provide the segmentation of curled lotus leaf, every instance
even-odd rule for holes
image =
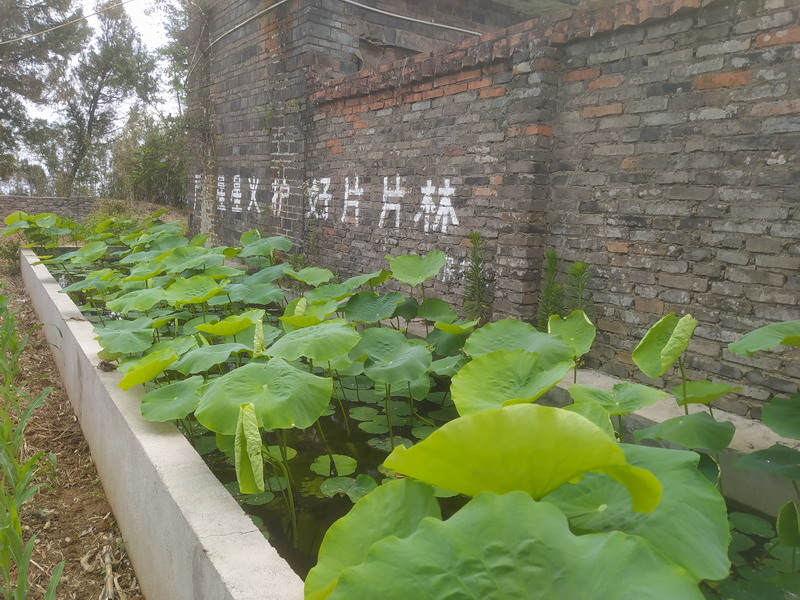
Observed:
[[[423,256],[412,254],[404,255],[395,257],[387,256],[392,274],[393,278],[401,282],[412,286],[416,286],[437,275],[444,266],[446,261],[446,256],[444,252],[438,251],[432,251]]]
[[[201,324],[195,325],[195,329],[216,336],[233,336],[256,324],[261,322],[266,312],[262,309],[254,309],[238,315],[232,315],[216,323],[210,324]]]
[[[673,313],[668,313],[651,327],[632,353],[632,358],[641,371],[650,378],[658,378],[665,373],[688,347],[691,337],[698,322],[690,315],[686,315],[680,318]]]
[[[595,327],[584,312],[580,310],[575,310],[566,317],[562,318],[557,315],[550,316],[548,323],[548,333],[553,334],[573,348],[574,356],[579,357],[589,352],[594,341],[596,332]]]
[[[735,354],[746,357],[760,351],[770,350],[779,345],[787,345],[796,346],[800,345],[800,320],[795,320],[771,324],[749,332],[737,341],[728,345],[728,349]]]
[[[466,354],[475,358],[487,353],[499,350],[522,350],[539,354],[541,364],[549,366],[561,362],[572,360],[575,355],[573,348],[554,335],[539,332],[530,324],[514,319],[505,319],[485,325],[476,330],[467,338],[464,348]]]
[[[327,282],[333,278],[333,274],[330,270],[317,267],[306,267],[298,271],[287,270],[285,274],[292,278],[312,286],[315,287]]]
[[[412,343],[400,332],[390,328],[370,328],[363,332],[359,342],[350,353],[350,357],[354,359],[366,354],[364,373],[375,382],[393,385],[417,380],[427,371],[431,364],[432,358],[430,351],[424,346]]]

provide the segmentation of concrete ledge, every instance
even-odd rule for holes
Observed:
[[[776,516],[781,506],[789,500],[798,500],[790,481],[773,474],[757,471],[739,469],[731,465],[732,461],[744,454],[767,448],[778,443],[800,450],[800,442],[780,437],[760,422],[720,410],[715,410],[714,415],[717,420],[732,422],[737,428],[730,446],[720,457],[724,493],[727,498],[767,515]],[[623,426],[627,432],[644,428],[684,414],[683,408],[677,405],[673,397],[669,397],[641,410],[623,417]],[[578,383],[607,390],[623,380],[592,370],[585,369],[578,372]],[[564,405],[572,402],[567,390],[572,384],[571,375],[546,394],[546,401],[555,404]],[[706,411],[706,406],[692,404],[689,408],[690,413]]]
[[[67,392],[88,443],[108,499],[125,540],[128,553],[145,596],[150,600],[301,600],[304,583],[270,545],[173,424],[147,422],[140,415],[141,387],[125,392],[118,388],[119,373],[99,371],[97,353],[101,349],[94,337],[93,328],[43,265],[32,266],[38,257],[26,249],[21,254],[22,276],[48,340]]]

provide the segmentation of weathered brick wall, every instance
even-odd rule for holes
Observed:
[[[219,239],[231,243],[246,226],[259,225],[269,233],[288,233],[313,263],[347,274],[381,268],[384,255],[443,249],[449,257],[446,270],[434,284],[435,292],[460,303],[470,230],[486,237],[495,315],[534,316],[543,249],[556,248],[564,261],[585,260],[594,272],[598,342],[588,364],[624,377],[636,377],[629,353],[648,327],[668,311],[693,314],[701,321],[689,358],[690,375],[746,385],[741,397],[722,404],[742,414],[772,394],[795,392],[800,374],[796,352],[743,359],[728,354],[724,346],[745,331],[776,320],[800,318],[800,250],[798,154],[800,142],[800,6],[797,0],[658,0],[593,3],[475,37],[374,70],[345,75],[354,22],[335,0],[298,4],[242,30],[213,57],[206,91],[217,119],[207,195],[222,204],[209,207],[207,217]],[[232,212],[231,181],[238,175],[241,189],[247,177],[261,180],[253,200],[261,208]],[[269,127],[259,111],[270,105]]]
[[[8,196],[0,196],[0,221],[13,212],[22,211],[30,214],[53,213],[63,217],[68,217],[80,221],[86,218],[93,210],[96,200],[92,197],[76,197],[72,198],[52,197]]]

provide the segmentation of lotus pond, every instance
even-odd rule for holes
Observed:
[[[22,233],[96,327],[105,367],[122,372],[122,389],[143,385],[142,415],[151,421],[174,421],[296,571],[306,578],[306,598],[405,597],[438,598],[467,593],[480,598],[782,598],[797,586],[795,555],[800,539],[796,503],[786,504],[775,529],[766,519],[738,512],[727,516],[716,459],[732,440],[733,425],[715,420],[709,403],[737,388],[711,381],[687,381],[682,362],[697,321],[669,314],[654,325],[634,351],[633,360],[649,378],[678,374],[680,382],[670,390],[680,405],[705,404],[709,408],[625,435],[637,444],[622,443],[622,416],[666,398],[667,392],[640,384],[620,383],[609,392],[575,384],[568,389],[574,403],[562,409],[532,404],[562,380],[569,377],[594,340],[595,328],[582,311],[550,317],[546,333],[513,318],[490,323],[462,319],[448,302],[426,296],[426,284],[445,264],[444,252],[389,257],[383,270],[341,280],[320,267],[293,268],[283,260],[292,247],[288,239],[244,232],[240,247],[207,247],[207,236],[186,239],[176,223],[105,221],[87,232],[56,216],[15,214],[7,218],[5,234]],[[800,341],[799,321],[747,335],[730,349],[745,354]],[[744,457],[744,467],[775,470],[774,449]],[[67,236],[79,236],[82,246],[63,252],[50,251]],[[643,444],[676,443],[687,450],[672,450]],[[799,468],[778,473],[792,479]]]

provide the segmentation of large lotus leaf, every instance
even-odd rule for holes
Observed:
[[[601,405],[612,416],[630,413],[651,405],[668,396],[665,392],[643,385],[624,382],[613,386],[612,391],[607,391],[597,388],[577,384],[571,385],[568,391],[575,403],[595,402]]]
[[[336,477],[327,479],[321,483],[319,490],[325,497],[332,497],[336,495],[347,495],[352,502],[356,502],[377,488],[378,484],[371,476],[364,474],[359,474],[355,478],[349,477]]]
[[[287,270],[286,274],[294,279],[315,287],[327,282],[333,278],[333,274],[330,270],[317,267],[305,267],[299,271]]]
[[[329,600],[349,600],[357,598],[379,598],[383,600],[432,600],[464,598],[503,600],[631,600],[702,600],[703,596],[687,572],[667,559],[642,538],[618,532],[573,535],[564,515],[553,505],[535,501],[521,491],[500,496],[489,493],[482,494],[445,521],[426,517],[407,538],[388,537],[372,545],[363,562],[343,572]]]
[[[449,323],[455,321],[458,315],[451,305],[445,301],[438,298],[427,298],[421,304],[418,311],[418,316],[428,321],[435,322]]]
[[[270,283],[284,276],[291,267],[286,263],[282,263],[277,265],[266,267],[252,274],[252,275],[240,277],[236,282],[248,285],[252,285],[266,283]]]
[[[239,240],[240,246],[245,247],[249,244],[258,240],[261,239],[261,233],[256,229],[252,229],[254,230],[249,230],[242,233]]]
[[[108,322],[105,327],[97,328],[93,331],[98,334],[98,343],[108,352],[118,354],[132,354],[144,351],[152,345],[153,336],[152,319],[142,317],[132,321],[118,320]]]
[[[210,266],[204,269],[203,274],[218,280],[240,276],[246,273],[244,270],[231,267],[221,264]],[[224,260],[222,256],[219,256],[220,260]]]
[[[458,355],[448,356],[434,361],[431,363],[430,372],[440,376],[447,376],[452,377],[470,360],[460,354]]]
[[[335,300],[320,301],[308,303],[306,298],[298,298],[296,302],[292,301],[287,307],[286,314],[280,319],[286,329],[290,330],[319,324],[339,309],[339,303]]]
[[[443,322],[437,322],[433,324],[435,328],[449,334],[458,336],[467,333],[475,327],[479,322],[479,320],[463,321],[464,320],[447,323]]]
[[[355,290],[367,283],[370,287],[374,288],[387,280],[391,277],[391,272],[384,269],[382,270],[366,274],[355,276],[348,279],[343,282],[350,290]]]
[[[189,351],[174,365],[174,369],[183,374],[190,374],[204,372],[221,363],[227,361],[231,354],[248,350],[247,346],[237,343],[226,343],[199,347]]]
[[[332,379],[322,378],[298,369],[279,358],[273,358],[267,363],[250,363],[234,370],[214,380],[206,389],[195,413],[197,420],[209,430],[226,435],[235,435],[240,407],[244,403],[254,403],[258,425],[263,428],[274,429],[305,428],[311,426],[322,414],[332,396]]]
[[[195,329],[216,336],[233,336],[261,321],[265,313],[264,309],[254,309],[238,315],[232,315],[216,323],[210,324],[201,324],[195,325]]]
[[[792,500],[783,505],[779,512],[777,520],[776,527],[779,539],[782,545],[794,548],[800,547],[800,521],[796,504]]]
[[[370,291],[364,291],[355,294],[348,301],[344,310],[346,316],[353,321],[363,323],[376,323],[382,320],[390,318],[394,313],[397,307],[404,302],[405,298],[400,292],[391,292],[383,295],[379,295]]]
[[[513,351],[498,350],[478,357],[469,362],[453,377],[451,387],[452,398],[461,416],[488,409],[494,409],[513,404],[532,402],[541,396],[563,379],[574,365],[572,361],[559,363],[546,369],[541,367],[539,355],[521,350]]]
[[[254,405],[251,403],[241,404],[235,435],[234,460],[237,479],[241,493],[246,494],[258,494],[264,492],[264,462],[261,454],[262,442]]]
[[[690,343],[691,337],[698,322],[690,314],[679,318],[673,313],[669,313],[651,327],[632,353],[632,358],[642,372],[649,377],[654,378],[662,376],[674,363],[686,349]]]
[[[345,476],[354,473],[357,467],[357,460],[349,456],[337,454],[328,455],[326,454],[316,458],[309,468],[313,473],[327,477],[332,475],[332,462],[338,476]]]
[[[352,289],[344,283],[335,283],[331,284],[321,285],[309,291],[304,295],[309,303],[333,300],[340,301],[352,295]]]
[[[646,514],[633,512],[629,496],[624,487],[606,475],[589,473],[579,483],[562,486],[543,500],[556,504],[566,515],[574,528],[601,532],[617,530],[630,534],[642,536],[673,562],[685,568],[698,582],[703,579],[717,580],[727,577],[729,566],[727,552],[730,536],[725,501],[712,483],[697,470],[699,456],[693,452],[629,445],[621,445],[629,463],[650,470],[664,486],[661,502],[653,512]]]
[[[361,564],[374,543],[390,536],[404,538],[413,533],[425,517],[440,518],[440,510],[432,487],[409,479],[394,480],[379,487],[358,501],[348,514],[336,521],[327,531],[320,547],[317,565],[309,572],[305,582],[305,600],[321,600],[327,597],[336,586],[340,575],[344,569]],[[374,597],[370,592],[363,596],[353,596],[362,598]]]
[[[691,449],[704,449],[714,452],[719,452],[728,447],[735,431],[735,426],[729,422],[718,422],[707,413],[701,412],[672,418],[645,429],[634,431],[634,439],[638,442],[642,439],[648,438],[658,441],[663,440],[681,445]]]
[[[800,453],[796,450],[780,444],[775,444],[769,448],[753,452],[736,459],[733,463],[737,468],[770,472],[791,480],[800,480]]]
[[[123,281],[128,282],[143,281],[151,279],[160,274],[164,271],[164,267],[161,265],[153,261],[144,261],[137,264]]]
[[[779,435],[787,438],[796,439],[800,439],[800,394],[795,394],[789,398],[774,398],[762,410],[762,422]]]
[[[445,264],[446,260],[446,256],[444,252],[440,251],[431,251],[423,257],[413,254],[404,255],[395,257],[387,256],[392,274],[392,277],[401,282],[413,286],[419,285],[426,280],[437,275]]]
[[[576,413],[582,416],[603,430],[610,439],[616,440],[615,431],[610,419],[610,415],[604,407],[595,402],[579,402],[564,407],[564,410]]]
[[[265,351],[268,355],[282,358],[288,361],[293,361],[302,356],[309,358],[318,363],[326,363],[349,352],[358,342],[360,337],[351,324],[341,320],[331,320],[319,324],[289,332],[273,344]]]
[[[225,288],[225,284],[218,284],[213,278],[201,275],[197,275],[189,278],[178,279],[165,290],[165,298],[167,302],[175,306],[183,304],[193,304],[205,302],[220,292]]]
[[[409,342],[402,333],[390,328],[369,328],[362,333],[360,342],[351,350],[350,357],[355,359],[363,355],[367,356],[364,373],[374,381],[391,385],[417,380],[428,370],[432,361],[431,352],[423,346]]]
[[[277,250],[287,252],[291,249],[292,243],[288,238],[281,236],[274,236],[276,237],[261,238],[251,242],[243,247],[239,255],[240,257],[259,256],[263,256],[272,257],[274,251]]]
[[[741,390],[741,387],[733,387],[723,383],[716,383],[706,380],[686,382],[684,390],[684,384],[678,384],[670,389],[678,404],[682,406],[692,403],[703,404],[707,404],[718,398],[734,391]]]
[[[124,314],[134,311],[141,312],[149,310],[159,302],[164,299],[164,290],[160,288],[151,288],[132,291],[106,303],[107,308],[112,311],[117,313]]]
[[[496,350],[522,350],[539,354],[542,366],[550,366],[560,362],[569,361],[575,357],[573,349],[567,344],[554,335],[538,332],[531,324],[513,319],[505,319],[496,322],[490,323],[473,332],[466,341],[464,348],[466,353],[474,358]]]
[[[728,349],[734,353],[746,357],[763,350],[769,350],[779,345],[785,345],[796,346],[800,345],[800,319],[772,324],[757,329],[746,334],[737,341],[728,345]]]
[[[550,316],[548,323],[548,333],[556,336],[570,346],[573,350],[575,357],[579,357],[589,352],[595,338],[596,328],[582,310],[575,310],[566,317],[562,318],[557,315]]]
[[[123,378],[118,384],[121,389],[127,390],[136,385],[151,381],[165,370],[168,366],[177,361],[179,357],[174,350],[167,348],[144,356],[128,368]]]
[[[144,262],[149,262],[160,254],[160,252],[155,250],[150,251],[136,252],[128,254],[117,261],[121,264],[138,264]]]
[[[167,250],[155,258],[155,262],[160,262],[165,268],[166,272],[172,274],[180,274],[186,270],[212,264],[222,264],[224,256],[220,254],[214,253],[204,247],[192,246],[183,246]]]
[[[105,255],[108,246],[103,242],[98,241],[96,242],[92,242],[83,246],[75,252],[75,254],[71,259],[72,263],[84,264],[93,262]]]
[[[160,422],[182,419],[195,410],[199,400],[199,390],[204,381],[202,376],[194,376],[189,378],[156,388],[143,395],[141,401],[141,411],[144,418],[149,421]]]
[[[628,464],[621,448],[598,427],[581,416],[561,409],[530,404],[517,404],[498,409],[483,411],[452,420],[410,449],[396,448],[383,464],[398,472],[449,490],[473,496],[485,491],[503,494],[515,490],[525,491],[538,500],[567,482],[574,481],[587,472],[605,472],[627,487],[637,512],[651,512],[659,503],[662,485],[646,470]]]
[[[228,285],[225,290],[225,294],[211,298],[208,304],[225,304],[231,302],[244,302],[251,305],[259,305],[264,306],[281,301],[284,297],[284,293],[282,289],[275,285],[270,283],[237,283]]]

